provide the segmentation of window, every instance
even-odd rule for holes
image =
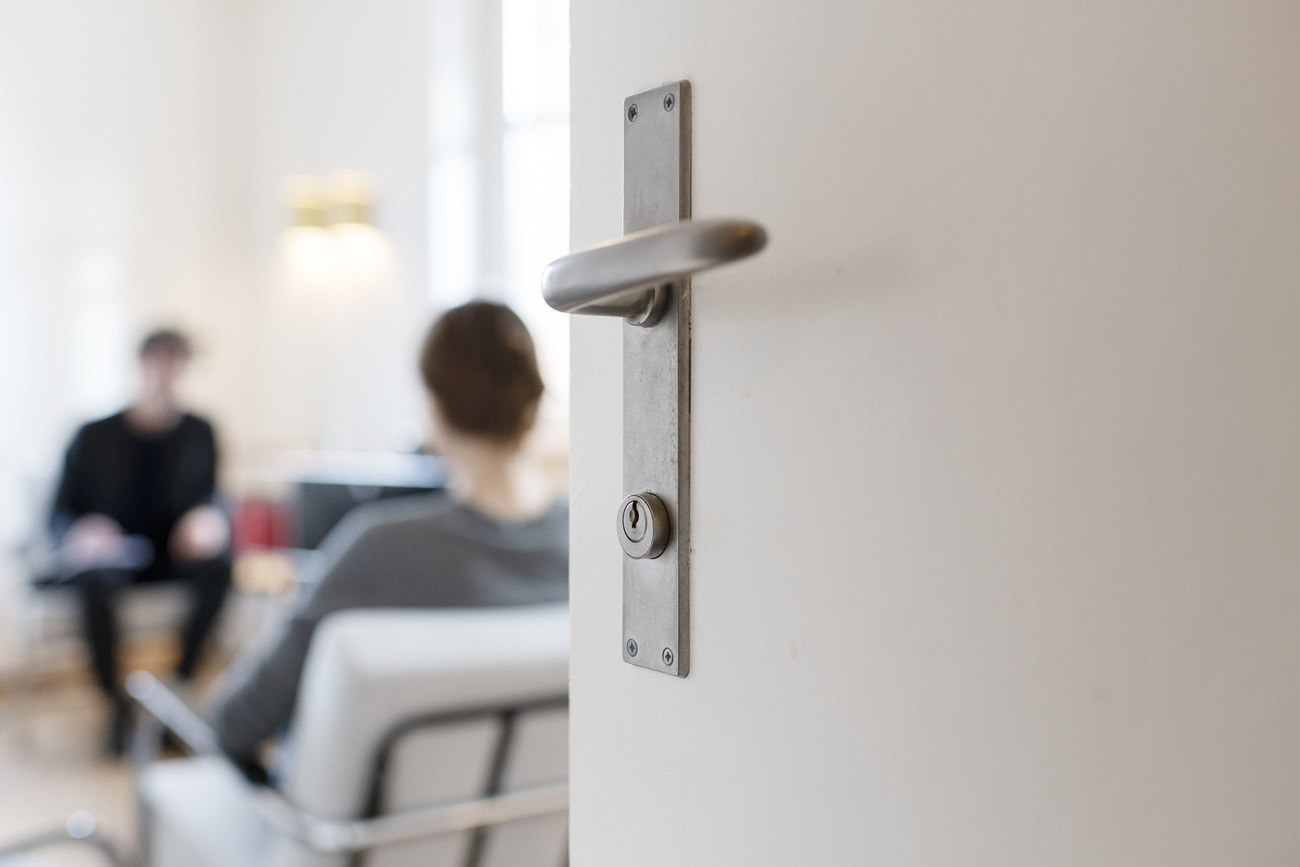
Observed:
[[[539,295],[539,275],[546,263],[568,251],[569,194],[568,0],[501,0],[500,6],[464,0],[439,0],[433,13],[430,200],[431,300],[440,310],[479,296],[505,302],[519,312],[534,333],[548,389],[561,406],[567,406],[568,368],[568,318],[547,308]]]

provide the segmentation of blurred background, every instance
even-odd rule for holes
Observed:
[[[437,464],[412,456],[425,440],[427,412],[415,365],[417,344],[437,311],[478,296],[505,301],[522,315],[536,339],[548,392],[530,451],[559,481],[567,476],[567,321],[543,306],[537,288],[541,267],[567,250],[569,170],[567,0],[0,0],[0,673],[4,702],[0,709],[0,835],[92,805],[109,822],[130,823],[124,794],[118,769],[97,759],[94,723],[79,742],[79,708],[93,699],[66,604],[31,589],[28,563],[67,441],[79,423],[117,411],[133,394],[137,340],[155,325],[180,327],[197,345],[187,403],[217,425],[223,462],[221,485],[235,516],[236,589],[222,641],[232,650],[273,604],[302,559],[349,503],[439,484]],[[143,639],[133,645],[142,665],[173,650]]]

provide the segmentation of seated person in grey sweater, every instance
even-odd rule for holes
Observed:
[[[346,518],[324,543],[327,565],[322,578],[300,603],[269,652],[237,663],[211,717],[223,750],[250,774],[257,775],[259,748],[289,726],[313,632],[325,616],[341,610],[368,607],[443,607],[517,605],[560,601],[568,599],[568,509],[565,501],[555,499],[542,473],[520,458],[520,443],[533,424],[543,388],[530,335],[521,320],[507,306],[476,301],[447,312],[430,330],[421,351],[420,370],[431,400],[435,450],[447,459],[451,492],[393,500],[359,508]]]

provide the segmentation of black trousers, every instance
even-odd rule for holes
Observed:
[[[187,585],[192,599],[190,614],[183,630],[183,652],[176,674],[183,679],[191,678],[200,660],[205,641],[211,632],[229,589],[231,580],[231,563],[227,557],[220,558],[187,565],[159,564],[145,572],[105,569],[93,570],[82,573],[73,579],[81,598],[84,630],[91,652],[94,671],[98,684],[106,693],[117,696],[119,682],[117,653],[118,637],[116,602],[121,591],[130,585],[165,580],[175,580]]]

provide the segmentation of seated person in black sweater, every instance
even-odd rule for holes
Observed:
[[[209,422],[180,410],[177,386],[190,358],[189,341],[177,331],[159,330],[145,338],[139,352],[141,387],[137,400],[124,411],[81,427],[69,448],[51,519],[62,571],[80,592],[86,634],[99,687],[111,698],[114,710],[109,746],[116,753],[123,748],[128,705],[119,687],[115,601],[119,589],[133,583],[172,579],[183,581],[192,593],[193,606],[183,632],[183,650],[177,671],[178,679],[190,680],[230,585],[229,524],[214,504],[217,458],[213,430]]]

